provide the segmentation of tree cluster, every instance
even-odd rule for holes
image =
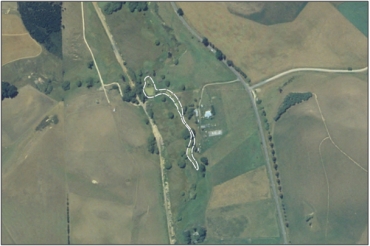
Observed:
[[[13,98],[18,95],[17,87],[7,82],[1,82],[2,96],[2,100],[4,100],[6,98]]]
[[[62,47],[61,24],[61,20],[62,16],[61,14],[62,2],[41,2],[18,2],[18,10],[21,16],[24,25],[29,32],[32,38],[41,44],[50,52],[62,58]]]
[[[148,151],[153,154],[156,153],[154,154],[159,154],[159,150],[156,142],[156,139],[152,133],[150,137],[149,137],[147,141],[148,147]]]
[[[187,244],[196,244],[204,242],[205,238],[206,238],[207,232],[206,228],[202,227],[195,227],[189,230],[185,230],[183,233],[184,242]]]
[[[122,8],[122,4],[126,3],[124,2],[106,2],[104,8],[103,6],[103,11],[105,15],[110,15],[114,12],[115,12],[121,9]]]
[[[134,12],[136,10],[139,12],[143,11],[147,11],[148,9],[148,2],[128,2],[128,4],[127,4],[130,11],[130,12]]]
[[[281,116],[283,114],[291,107],[302,102],[302,101],[306,101],[313,96],[311,92],[307,92],[305,93],[289,93],[285,98],[282,104],[279,108],[277,114],[274,118],[275,121],[279,120],[279,119]]]
[[[62,86],[63,90],[66,91],[70,89],[70,82],[68,81],[64,81],[61,86]]]
[[[50,117],[48,116],[46,116],[39,124],[36,128],[35,130],[37,131],[41,131],[52,123],[54,124],[58,124],[59,120],[57,115],[54,115]]]
[[[128,85],[124,88],[123,93],[124,94],[122,98],[124,102],[131,102],[137,104],[138,102],[136,98],[137,95],[143,103],[146,101],[146,98],[143,92],[143,85],[144,87],[143,81],[143,77],[142,79],[143,73],[141,72],[139,72],[137,77],[136,74],[131,70],[129,70],[129,73],[131,78],[135,84],[134,88],[132,88]]]

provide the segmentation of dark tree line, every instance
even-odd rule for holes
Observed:
[[[274,118],[275,121],[279,120],[279,119],[281,116],[283,114],[291,107],[302,102],[302,101],[306,101],[313,96],[311,92],[307,92],[305,93],[289,93],[285,98],[282,104],[279,108],[277,114]]]
[[[143,77],[143,74],[139,72],[137,77],[134,71],[129,70],[130,76],[135,84],[135,86],[136,87],[132,88],[128,85],[125,86],[123,92],[123,98],[122,96],[123,101],[138,104],[138,102],[136,98],[137,95],[140,99],[144,104],[147,99],[144,94],[143,91],[143,87],[144,85],[142,75]]]
[[[148,5],[147,3],[149,2],[128,2],[128,4],[127,4],[130,11],[130,12],[134,12],[136,10],[139,12],[143,11],[147,11],[148,9]]]
[[[18,94],[17,87],[7,82],[1,82],[2,96],[2,100],[4,100],[6,98],[13,98],[17,96]]]
[[[148,144],[148,151],[153,154],[156,153],[154,154],[159,154],[159,150],[156,142],[156,139],[153,134],[148,138],[147,142]]]
[[[118,11],[122,8],[122,4],[125,4],[125,2],[107,2],[104,7],[103,10],[104,14],[106,15],[110,15],[114,12]]]
[[[18,10],[21,16],[24,25],[29,32],[32,38],[41,44],[50,52],[62,58],[62,45],[61,24],[61,20],[62,16],[61,14],[62,2],[18,2]]]

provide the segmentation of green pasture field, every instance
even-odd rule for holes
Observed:
[[[115,57],[111,44],[96,12],[92,4],[93,3],[86,2],[84,5],[86,39],[91,48],[94,55],[101,74],[103,80],[106,85],[112,82],[117,82],[121,81],[120,76],[123,72]],[[92,69],[96,71],[95,67]]]
[[[367,37],[368,35],[368,2],[361,2],[349,1],[341,4],[336,8],[358,29]]]
[[[223,136],[208,137],[208,139],[201,138],[201,142],[200,142],[203,154],[208,157],[211,166],[215,165],[221,161],[226,156],[248,139],[255,141],[258,146],[260,142],[258,134],[258,128],[251,102],[244,88],[239,82],[225,85],[216,85],[205,87],[203,95],[208,95],[202,103],[204,106],[202,110],[203,115],[205,111],[204,108],[210,107],[209,103],[207,98],[212,98],[216,114],[213,120],[208,120],[217,126],[213,129],[223,129]],[[257,149],[256,156],[261,156],[260,161],[262,162],[262,151]],[[245,156],[250,155],[245,152]],[[207,143],[204,147],[203,143]],[[202,125],[204,121],[202,118]],[[205,147],[209,149],[204,150]]]
[[[62,38],[63,38],[63,67],[64,73],[63,77],[64,81],[71,81],[71,90],[74,89],[73,84],[80,80],[83,84],[82,87],[86,87],[83,83],[90,77],[95,80],[99,79],[95,66],[91,69],[88,68],[87,63],[93,60],[91,55],[83,39],[83,28],[82,19],[81,2],[66,2],[62,5],[67,9],[62,12],[62,23],[64,26]],[[85,7],[85,27],[88,27],[89,18],[87,18],[89,11]],[[98,28],[97,30],[101,36],[106,36],[105,32]],[[86,34],[97,31],[96,30],[92,31],[90,29],[86,29]],[[91,46],[91,37],[87,41]],[[109,42],[107,45],[105,40],[103,40],[109,48]],[[94,54],[96,56],[101,56],[101,54]],[[84,3],[84,6],[87,5],[90,3]],[[99,37],[100,39],[105,37]]]
[[[262,153],[258,132],[252,135],[240,145],[232,150],[231,152],[215,165],[210,168],[210,172],[212,177],[212,185],[217,185],[229,180],[235,177],[244,173],[252,170],[261,166],[265,164]]]
[[[171,81],[171,89],[179,92],[181,85],[185,85],[187,89],[200,89],[200,86],[211,82],[228,81],[235,79],[235,75],[222,63],[216,59],[214,54],[209,51],[204,45],[194,38],[193,39],[190,32],[181,23],[169,2],[163,2],[159,3],[159,15],[167,26],[172,29],[172,32],[178,41],[184,45],[185,49],[177,58],[179,62],[178,66],[169,63],[165,65],[163,69],[159,70],[158,74],[166,74],[166,79]]]
[[[111,97],[111,105],[108,104],[102,91],[91,90],[81,95],[68,97],[66,101],[69,105],[66,109],[66,150],[65,154],[68,165],[66,172],[70,193],[74,197],[71,201],[71,241],[77,243],[126,243],[131,244],[144,243],[167,243],[168,239],[165,214],[162,201],[160,175],[160,167],[158,163],[158,156],[150,154],[147,150],[147,138],[151,130],[144,122],[144,112],[139,108],[123,102],[119,97]],[[109,227],[114,231],[114,236],[110,236]],[[113,228],[121,228],[119,233]],[[87,203],[83,197],[89,197]],[[122,213],[118,218],[115,213]],[[99,182],[94,185],[93,180]],[[115,112],[111,111],[114,106]]]

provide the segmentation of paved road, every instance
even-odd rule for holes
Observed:
[[[252,90],[251,88],[234,68],[227,66],[226,61],[223,61],[226,66],[233,72],[242,83],[250,98],[252,102],[253,108],[256,116],[262,142],[264,150],[267,166],[270,182],[271,190],[273,191],[273,195],[276,205],[280,224],[281,234],[282,234],[284,243],[287,244],[287,234],[286,234],[284,222],[280,207],[279,199],[277,194],[277,190],[275,185],[274,178],[271,167],[270,163],[270,159],[268,155],[266,142],[264,137],[263,130],[261,122],[256,103],[252,94]],[[195,32],[186,22],[183,17],[179,16],[177,13],[177,8],[174,2],[170,2],[173,8],[180,20],[189,31],[202,42],[202,37]],[[215,49],[214,51],[209,45],[208,48],[211,52],[215,53]]]
[[[351,70],[330,69],[314,68],[298,68],[289,70],[281,73],[270,78],[266,80],[264,80],[252,86],[251,85],[251,89],[254,89],[263,85],[267,83],[271,82],[276,79],[291,73],[303,71],[323,72],[332,73],[356,73],[363,72],[368,70],[368,67],[364,67],[366,68]]]

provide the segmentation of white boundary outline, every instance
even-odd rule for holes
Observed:
[[[148,98],[154,98],[161,95],[164,95],[170,98],[173,102],[176,107],[179,114],[182,122],[189,131],[190,135],[190,139],[186,152],[186,154],[188,158],[193,165],[196,170],[199,170],[199,166],[198,163],[193,154],[193,151],[196,143],[195,136],[192,130],[188,124],[186,122],[184,118],[183,112],[183,108],[181,103],[177,96],[171,91],[167,89],[157,89],[156,85],[154,81],[150,76],[146,76],[144,79],[144,84],[143,91],[144,95]],[[157,93],[153,96],[148,96],[145,91],[146,83],[146,78],[150,78],[154,86],[155,92],[159,91],[159,93]],[[193,140],[193,144],[191,148],[191,156],[189,156],[188,149],[190,148],[192,140]],[[175,101],[170,95],[174,96],[177,100],[177,104]],[[179,105],[181,110],[180,112],[179,107]]]

